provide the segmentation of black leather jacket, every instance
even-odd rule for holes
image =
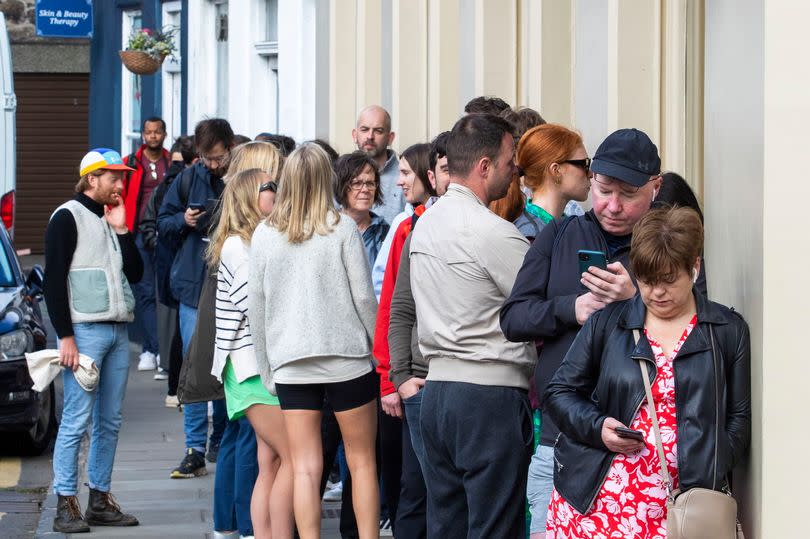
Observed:
[[[578,335],[546,390],[543,405],[560,429],[555,448],[554,485],[558,492],[583,515],[588,512],[606,477],[615,455],[607,449],[601,438],[602,423],[609,416],[627,425],[631,424],[646,395],[637,359],[647,360],[651,381],[655,379],[656,365],[650,344],[643,335],[646,308],[638,295],[632,299],[610,305],[590,318]],[[748,326],[742,317],[731,309],[710,301],[694,289],[698,323],[678,353],[673,364],[675,378],[679,483],[680,490],[696,487],[720,489],[726,484],[726,476],[743,455],[750,441],[751,412],[750,405],[750,342]],[[710,331],[714,332],[717,365],[713,360]],[[635,346],[632,329],[640,329],[642,337]]]

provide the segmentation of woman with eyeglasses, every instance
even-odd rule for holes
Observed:
[[[379,172],[374,161],[364,152],[357,151],[341,156],[335,163],[336,180],[335,185],[335,199],[341,207],[341,212],[355,220],[363,240],[370,269],[379,252],[390,226],[382,217],[370,210],[374,206],[379,205],[383,203]]]
[[[517,164],[522,173],[525,186],[532,191],[531,197],[526,202],[524,212],[515,222],[516,227],[532,241],[549,222],[564,216],[564,210],[571,201],[586,201],[590,187],[590,162],[581,137],[578,133],[560,125],[552,124],[543,124],[527,131],[519,141],[516,154]]]
[[[283,421],[276,396],[269,393],[260,380],[255,349],[253,345],[247,310],[246,284],[250,238],[258,223],[272,211],[277,187],[275,182],[281,166],[281,155],[273,145],[265,142],[248,142],[234,148],[225,187],[216,217],[217,224],[211,233],[207,254],[209,267],[218,270],[216,305],[216,343],[211,374],[223,382],[228,419],[218,455],[214,494],[214,522],[216,532],[238,530],[243,534],[251,528],[244,522],[249,522],[256,537],[292,537],[292,468]]]

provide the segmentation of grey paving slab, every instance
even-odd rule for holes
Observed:
[[[133,358],[123,411],[124,416],[113,475],[112,491],[122,508],[136,516],[142,524],[131,528],[93,528],[92,534],[77,536],[89,539],[127,537],[173,539],[199,539],[213,537],[213,525],[211,512],[216,465],[207,463],[208,475],[192,479],[178,480],[169,478],[169,471],[179,463],[184,451],[183,415],[176,410],[163,407],[166,382],[153,381],[152,373],[136,371],[137,362]],[[36,535],[42,538],[66,537],[51,531],[57,498],[51,489],[45,500]],[[337,513],[338,504],[327,504],[322,535],[324,539],[339,539]],[[87,488],[82,485],[79,496],[83,509],[87,502]],[[133,349],[134,358],[138,349]],[[80,481],[87,481],[84,475]]]

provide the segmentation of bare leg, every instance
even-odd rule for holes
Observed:
[[[352,477],[353,491],[352,497],[360,539],[379,539],[379,491],[376,468],[376,450],[377,402],[374,400],[360,407],[345,411],[335,413],[343,438],[348,466]]]
[[[321,410],[283,410],[282,413],[288,437],[290,453],[292,457],[293,477],[293,502],[295,518],[300,539],[316,539],[320,538],[321,503],[319,492],[323,461],[320,426]]]
[[[251,518],[256,539],[266,539],[271,538],[271,517],[269,509],[270,503],[270,493],[273,486],[278,457],[272,449],[257,435],[257,457],[259,468],[259,472],[256,480],[251,498],[250,508]]]
[[[291,539],[293,535],[293,469],[285,425],[280,407],[260,404],[251,406],[247,411],[247,416],[257,434],[259,454],[260,478],[262,471],[262,445],[270,454],[269,471],[271,476],[267,491],[267,496],[259,503],[266,513],[269,507],[269,519],[272,535],[262,536],[274,539]],[[254,520],[254,532],[256,527]],[[256,490],[254,487],[254,498]],[[253,510],[253,499],[251,505]]]
[[[545,539],[546,537],[546,532],[535,532],[537,533],[533,533],[530,535],[530,539]]]

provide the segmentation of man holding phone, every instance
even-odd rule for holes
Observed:
[[[631,298],[636,294],[636,286],[628,270],[631,235],[634,225],[648,212],[662,181],[660,174],[661,163],[657,148],[644,132],[634,129],[621,129],[609,135],[597,149],[591,164],[591,193],[593,209],[582,216],[573,216],[550,224],[544,228],[529,250],[511,293],[501,312],[501,326],[506,337],[513,341],[542,341],[543,345],[535,373],[535,385],[538,395],[542,395],[553,374],[559,366],[580,328],[593,313],[610,303]],[[530,465],[528,492],[533,521],[543,521],[541,526],[532,525],[532,539],[544,537],[546,512],[553,485],[553,445],[559,431],[548,415],[543,413],[541,441]],[[580,251],[591,251],[603,255],[606,262],[604,269],[592,264],[580,271]],[[705,293],[705,276],[701,274],[696,286]]]
[[[193,335],[197,317],[197,307],[205,276],[206,266],[204,255],[213,209],[224,189],[223,177],[227,171],[235,134],[225,119],[208,119],[198,123],[195,129],[195,141],[200,158],[197,163],[183,171],[167,190],[158,214],[157,223],[160,236],[179,247],[170,271],[170,286],[172,294],[179,304],[179,319],[183,353],[185,357]],[[207,448],[206,443],[208,428],[207,402],[186,404],[184,408],[184,427],[186,442],[186,453],[180,465],[171,472],[171,478],[191,478],[206,474],[206,451],[209,461],[214,461],[225,424],[225,409],[223,401],[214,401],[214,428]]]

